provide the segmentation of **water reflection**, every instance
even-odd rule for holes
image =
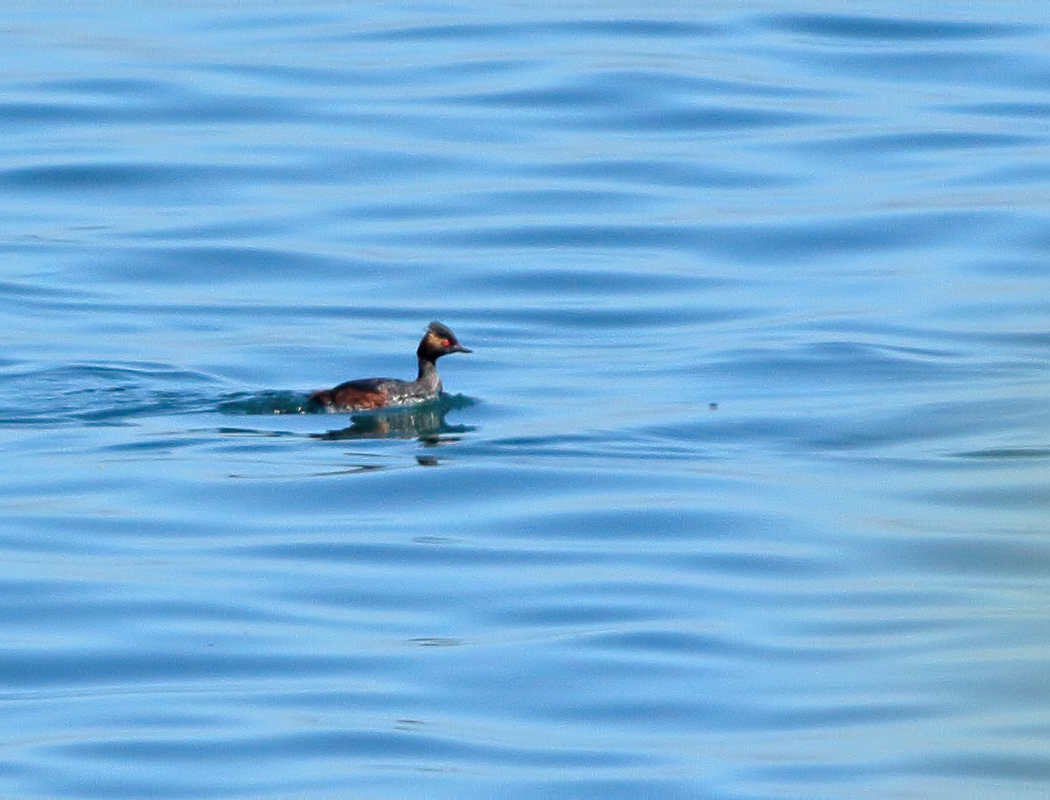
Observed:
[[[436,446],[440,444],[460,440],[457,435],[473,431],[473,426],[447,424],[445,417],[449,408],[441,402],[393,411],[360,413],[350,417],[350,426],[317,434],[311,434],[311,438],[326,440],[369,439],[417,439],[426,446]]]
[[[409,407],[352,413],[349,417],[349,425],[319,433],[309,434],[310,438],[325,440],[371,439],[417,439],[428,447],[459,440],[459,435],[475,430],[474,426],[449,424],[445,419],[449,411],[466,408],[474,404],[473,400],[463,395],[443,395],[435,401]],[[301,393],[268,391],[256,393],[239,393],[228,395],[218,403],[218,410],[223,413],[248,416],[297,414],[347,419],[345,414],[314,411],[309,408],[306,395]]]

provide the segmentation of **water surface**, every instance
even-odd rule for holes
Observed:
[[[1045,797],[1050,781],[1048,463],[1050,324],[1047,15],[1033,3],[824,4],[570,4],[553,10],[474,3],[451,8],[394,4],[73,4],[66,14],[30,0],[0,11],[0,197],[3,201],[0,384],[0,588],[7,613],[0,629],[0,787],[6,797],[671,798]],[[441,360],[446,396],[430,407],[353,416],[298,413],[307,391],[367,375],[413,376],[415,343],[435,317],[476,352]]]

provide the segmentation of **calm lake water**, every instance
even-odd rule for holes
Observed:
[[[6,798],[910,798],[1046,798],[1050,792],[1050,9],[1037,2],[777,2],[508,4],[71,2],[20,1],[0,10],[1,244],[0,463],[0,795]],[[414,348],[430,319],[445,321],[474,352],[441,361],[447,396],[409,414],[298,414],[305,392],[361,376],[414,376]]]

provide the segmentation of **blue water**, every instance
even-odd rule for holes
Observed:
[[[633,4],[133,3],[23,1],[0,9],[0,331],[0,597],[0,796],[48,798],[962,798],[1045,798],[1050,787],[1050,15],[1041,3],[771,2]],[[413,377],[415,345],[430,319],[445,321],[474,353],[441,360],[446,397],[410,412],[356,416],[298,413],[306,392],[367,375]]]

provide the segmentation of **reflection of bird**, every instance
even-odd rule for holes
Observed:
[[[437,445],[447,441],[456,441],[457,435],[473,431],[474,427],[463,425],[449,425],[444,418],[449,410],[470,405],[469,399],[461,398],[458,404],[457,399],[444,397],[438,402],[421,405],[417,407],[353,413],[348,427],[319,434],[311,434],[312,438],[327,440],[370,439],[416,439],[427,445]]]
[[[319,410],[336,412],[374,409],[415,404],[437,398],[442,390],[442,384],[434,362],[441,356],[456,352],[471,353],[469,349],[462,347],[451,330],[440,322],[435,321],[430,323],[416,351],[418,360],[418,376],[413,382],[389,378],[376,378],[348,381],[328,390],[313,392],[308,399],[307,410]]]

